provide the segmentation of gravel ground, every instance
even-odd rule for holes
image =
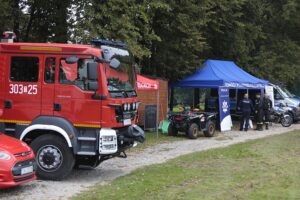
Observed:
[[[196,140],[186,140],[169,143],[161,144],[148,148],[140,152],[129,154],[127,159],[116,158],[106,161],[97,168],[92,170],[76,170],[66,179],[60,182],[50,181],[42,181],[40,180],[13,188],[0,191],[0,199],[12,200],[17,199],[28,199],[32,200],[49,199],[67,199],[80,192],[85,190],[89,187],[98,183],[103,184],[116,178],[127,174],[138,168],[148,165],[161,163],[173,158],[186,154],[198,151],[201,151],[213,148],[225,147],[230,145],[268,136],[281,134],[295,130],[300,130],[300,124],[295,124],[288,128],[284,128],[279,125],[273,125],[270,130],[261,132],[257,131],[239,132],[241,131],[231,131],[223,133],[219,133],[216,137],[210,138],[202,137]]]

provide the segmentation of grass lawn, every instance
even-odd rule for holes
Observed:
[[[165,163],[146,167],[135,171],[129,175],[117,179],[107,185],[102,186],[98,185],[92,188],[88,191],[81,194],[74,198],[79,200],[96,199],[120,199],[124,200],[139,199],[153,199],[157,200],[166,199],[209,199],[213,200],[218,199],[256,199],[300,199],[300,131],[248,142],[235,145],[225,148],[215,149],[191,154],[174,159]]]

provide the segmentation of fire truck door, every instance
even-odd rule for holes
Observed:
[[[53,107],[54,105],[55,84],[56,77],[55,74],[57,67],[57,58],[54,56],[45,56],[42,63],[43,75],[41,83],[42,90],[41,92],[42,98],[41,96],[42,101],[41,110],[41,115],[47,115],[52,116],[54,111]]]
[[[8,55],[6,62],[8,67],[6,71],[5,80],[4,105],[4,109],[3,118],[6,123],[28,124],[35,118],[40,115],[41,103],[41,85],[42,75],[40,66],[42,61],[42,56],[39,55],[18,54],[14,55]]]
[[[67,119],[75,125],[73,126],[84,127],[100,127],[100,109],[101,101],[91,98],[95,91],[90,91],[88,87],[87,66],[87,62],[93,62],[92,58],[80,58],[78,62],[73,64],[66,64],[65,58],[61,58],[57,69],[58,77],[58,82],[55,86],[55,90],[54,115],[63,117]]]

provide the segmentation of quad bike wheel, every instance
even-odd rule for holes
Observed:
[[[196,123],[192,123],[189,128],[187,132],[187,136],[191,139],[196,139],[198,137],[199,133],[199,127]]]
[[[213,121],[209,120],[207,123],[207,130],[203,132],[206,138],[207,137],[213,137],[214,133],[215,133],[216,127],[215,123]]]

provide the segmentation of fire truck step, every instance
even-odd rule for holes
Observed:
[[[15,132],[15,129],[13,128],[5,128],[5,133],[6,131],[11,132]]]
[[[78,154],[76,155],[86,155],[93,156],[97,154],[94,152],[80,151],[76,153]]]
[[[96,138],[88,137],[78,137],[78,140],[81,141],[96,141]]]

